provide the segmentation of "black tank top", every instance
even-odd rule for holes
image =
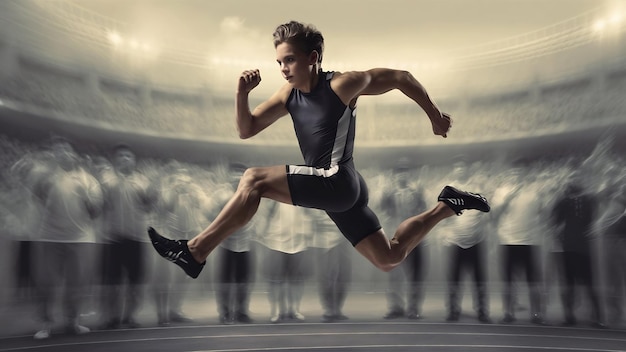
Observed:
[[[334,72],[324,72],[320,71],[318,83],[309,94],[296,89],[292,90],[286,104],[286,108],[291,115],[299,145],[306,165],[318,168],[328,168],[351,161],[352,157],[355,133],[355,122],[356,110],[346,106],[330,87],[330,82]]]

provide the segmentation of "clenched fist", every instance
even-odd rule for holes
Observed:
[[[431,120],[433,131],[435,135],[439,135],[447,139],[447,134],[451,127],[452,123],[452,119],[450,115],[446,113],[442,113],[440,118],[435,118]]]
[[[242,73],[239,78],[237,92],[243,92],[247,93],[254,89],[260,83],[261,79],[260,72],[257,68],[253,70],[247,70]]]

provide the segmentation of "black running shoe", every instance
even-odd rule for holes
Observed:
[[[438,198],[439,201],[442,201],[452,209],[457,215],[461,215],[463,210],[470,209],[475,209],[484,212],[490,212],[490,207],[486,198],[476,193],[467,192],[459,190],[451,186],[445,186]]]
[[[202,270],[206,262],[198,263],[191,254],[187,245],[187,240],[171,240],[162,236],[153,228],[149,226],[148,233],[151,240],[152,244],[159,255],[181,267],[187,275],[193,278],[197,278]]]

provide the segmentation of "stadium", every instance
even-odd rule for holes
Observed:
[[[561,308],[555,274],[549,266],[551,251],[549,235],[540,243],[543,309],[548,324],[530,326],[523,317],[513,324],[475,325],[472,313],[464,313],[459,324],[445,323],[448,279],[446,226],[435,230],[428,242],[427,283],[422,321],[382,320],[389,279],[351,251],[352,270],[345,310],[350,322],[322,324],[313,269],[307,271],[302,308],[307,321],[271,325],[262,260],[257,258],[256,277],[250,305],[255,324],[235,324],[230,331],[215,318],[216,273],[188,285],[186,303],[194,323],[165,327],[157,325],[151,296],[146,293],[138,318],[140,329],[98,330],[97,293],[88,294],[85,314],[93,333],[78,337],[61,335],[42,344],[31,339],[38,326],[31,318],[39,296],[36,289],[21,281],[19,254],[24,243],[37,241],[28,222],[29,193],[21,188],[36,160],[48,158],[41,150],[56,135],[70,140],[86,169],[97,172],[108,168],[111,149],[122,142],[133,149],[142,173],[164,185],[168,174],[178,169],[188,170],[207,194],[229,180],[228,165],[260,166],[302,163],[292,124],[287,117],[252,139],[239,140],[234,121],[234,86],[240,71],[254,67],[262,69],[264,81],[249,99],[252,108],[279,87],[270,33],[278,22],[262,23],[252,14],[281,6],[275,2],[252,5],[240,0],[229,6],[186,0],[177,5],[167,1],[139,2],[126,8],[122,2],[39,0],[9,0],[0,2],[0,143],[1,163],[0,214],[2,253],[0,278],[4,283],[0,299],[0,351],[31,350],[123,350],[245,351],[296,350],[459,351],[482,349],[504,351],[549,350],[592,351],[625,351],[624,317],[608,323],[609,329],[560,326]],[[354,160],[369,184],[371,208],[383,214],[382,202],[398,168],[409,169],[413,184],[422,188],[427,200],[434,200],[443,185],[454,181],[459,163],[464,165],[488,198],[521,166],[540,182],[539,192],[558,193],[572,174],[585,170],[590,189],[603,195],[611,185],[624,185],[626,161],[626,6],[618,1],[574,2],[580,6],[558,12],[567,2],[554,1],[555,10],[533,25],[488,30],[491,36],[475,35],[463,45],[430,48],[409,52],[403,35],[393,38],[395,31],[410,35],[414,28],[407,25],[375,30],[356,20],[345,33],[330,22],[316,25],[328,38],[324,69],[340,71],[386,66],[410,71],[423,82],[441,109],[454,117],[453,128],[446,140],[434,135],[421,109],[396,91],[380,97],[364,97],[359,101]],[[486,238],[491,314],[495,322],[501,314],[500,299],[503,290],[498,239],[493,235]],[[604,261],[604,239],[593,238],[593,269],[602,298],[607,296],[616,282],[606,274],[610,263]],[[330,40],[334,36],[367,47],[398,45],[399,55],[379,56],[347,51]],[[187,23],[195,35],[176,33],[185,25],[184,14],[210,12],[213,27],[196,27],[195,22]],[[452,0],[436,5],[422,2],[412,5],[393,0],[388,7],[446,11],[445,4],[461,5]],[[577,308],[581,322],[589,309],[581,295]],[[473,304],[470,289],[462,298],[467,312]],[[157,7],[174,19],[163,26]],[[309,248],[325,249],[308,233]],[[527,305],[524,284],[520,284],[520,306]],[[365,2],[382,13],[389,11],[377,2]],[[263,239],[256,239],[253,248],[269,246]],[[176,17],[171,11],[178,6],[187,10]],[[608,321],[612,306],[602,300]],[[626,295],[622,286],[620,306],[626,307]],[[212,30],[211,40],[205,40],[202,30]],[[278,13],[260,17],[279,18]],[[308,16],[315,25],[318,17]]]

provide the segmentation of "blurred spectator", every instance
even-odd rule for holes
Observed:
[[[352,254],[349,242],[345,239],[335,224],[328,216],[325,212],[319,211],[310,212],[313,227],[310,246],[315,254],[314,257],[317,264],[317,273],[318,289],[320,301],[323,311],[322,320],[325,322],[333,322],[349,319],[343,312],[343,307],[348,294],[348,289],[351,279],[351,272],[352,268],[351,255]]]
[[[166,168],[168,175],[162,183],[160,217],[169,233],[175,234],[179,238],[187,239],[191,238],[201,231],[210,217],[211,203],[205,192],[192,178],[191,171],[178,163]],[[179,323],[193,321],[183,311],[183,300],[186,292],[188,280],[186,275],[164,261],[160,257],[154,256],[157,261],[153,263],[159,276],[156,280],[156,300],[158,324],[163,327],[171,322]]]
[[[265,225],[257,238],[269,251],[263,258],[266,272],[269,282],[270,322],[275,323],[292,320],[302,321],[306,318],[300,311],[300,305],[303,295],[304,281],[308,273],[307,252],[307,236],[311,234],[310,220],[307,213],[308,209],[301,208],[286,204],[275,202],[271,202]]]
[[[216,296],[220,323],[225,324],[231,324],[235,322],[244,323],[254,322],[250,316],[249,307],[252,285],[254,280],[253,263],[254,259],[251,241],[255,233],[255,223],[257,219],[253,220],[232,234],[218,246],[217,279],[217,292]],[[230,182],[224,185],[217,191],[212,195],[218,203],[216,209],[221,209],[230,198],[236,189],[238,180],[247,167],[238,165],[232,165],[229,177]]]
[[[465,269],[470,274],[474,285],[474,307],[481,323],[491,323],[489,316],[488,287],[487,272],[485,265],[487,253],[487,245],[486,240],[487,232],[486,223],[489,219],[476,212],[466,212],[463,216],[455,217],[451,219],[445,224],[444,243],[449,248],[448,269],[448,315],[446,321],[455,322],[459,320],[462,311],[461,304],[462,300],[461,275]],[[478,190],[482,195],[481,184],[484,188],[485,182],[473,182],[470,178],[469,169],[464,161],[459,161],[454,164],[452,184],[461,188],[471,187]]]
[[[103,236],[102,240],[104,244],[102,256],[103,284],[102,329],[113,329],[122,326],[133,328],[140,326],[136,320],[136,315],[141,303],[147,268],[147,259],[145,253],[147,249],[146,222],[146,215],[155,209],[158,194],[153,183],[136,169],[137,164],[134,152],[126,145],[119,145],[114,148],[112,158],[113,170],[104,170],[101,179],[104,196],[103,227]]]
[[[561,293],[564,317],[563,326],[573,326],[577,324],[575,313],[575,301],[577,289],[577,284],[584,286],[590,302],[592,327],[604,328],[603,317],[599,295],[596,289],[593,272],[591,248],[592,227],[596,214],[596,199],[583,188],[583,182],[580,173],[575,173],[571,177],[564,191],[559,195],[552,211],[552,220],[563,251],[559,253],[557,259],[561,274]]]
[[[492,200],[492,216],[496,222],[496,230],[500,243],[504,283],[503,294],[503,306],[504,316],[501,322],[508,323],[515,321],[515,294],[514,289],[515,275],[519,271],[524,271],[529,292],[531,323],[541,325],[545,324],[542,312],[541,300],[540,257],[542,228],[545,224],[541,223],[543,207],[543,201],[534,181],[534,175],[528,169],[528,165],[517,165],[509,172],[509,176],[496,191]]]
[[[599,218],[596,225],[597,231],[603,236],[603,262],[606,272],[606,283],[607,289],[606,298],[609,326],[614,327],[622,325],[625,316],[626,298],[626,182],[626,162],[623,158],[612,157],[614,167],[607,176],[607,183],[601,194],[603,200]]]
[[[41,152],[30,152],[22,151],[26,153],[11,166],[11,188],[6,190],[6,199],[4,207],[6,211],[5,220],[5,230],[12,236],[15,241],[13,252],[15,256],[13,265],[15,277],[15,297],[18,303],[24,303],[33,299],[34,279],[33,244],[37,237],[37,232],[39,231],[43,205],[36,197],[34,193],[35,187],[55,165],[49,155],[49,151]]]
[[[62,138],[54,138],[51,147],[53,161],[48,172],[39,174],[33,185],[33,193],[43,206],[41,224],[33,250],[36,284],[39,294],[39,304],[38,315],[44,325],[34,336],[35,340],[50,338],[53,321],[55,291],[63,289],[63,310],[67,332],[75,334],[89,333],[90,329],[79,324],[80,309],[85,293],[87,279],[93,268],[94,246],[96,238],[93,220],[100,213],[102,205],[102,191],[96,179],[85,171],[78,163],[78,157],[70,143]]]
[[[231,324],[235,322],[244,323],[253,323],[249,310],[250,297],[254,278],[253,266],[254,258],[252,251],[251,240],[254,230],[254,225],[250,223],[245,226],[234,233],[221,243],[218,250],[219,256],[218,262],[217,287],[217,293],[216,297],[220,316],[220,322],[224,324]]]
[[[427,240],[424,240],[410,253],[400,266],[389,272],[389,286],[387,292],[388,312],[384,315],[384,319],[394,319],[406,316],[410,319],[420,319],[425,287],[423,282],[426,274],[426,252]],[[408,160],[400,160],[393,173],[393,188],[384,191],[381,206],[385,216],[386,222],[384,226],[390,228],[398,228],[402,221],[426,211],[426,204],[422,188],[409,183],[409,177],[419,178],[410,172]]]

